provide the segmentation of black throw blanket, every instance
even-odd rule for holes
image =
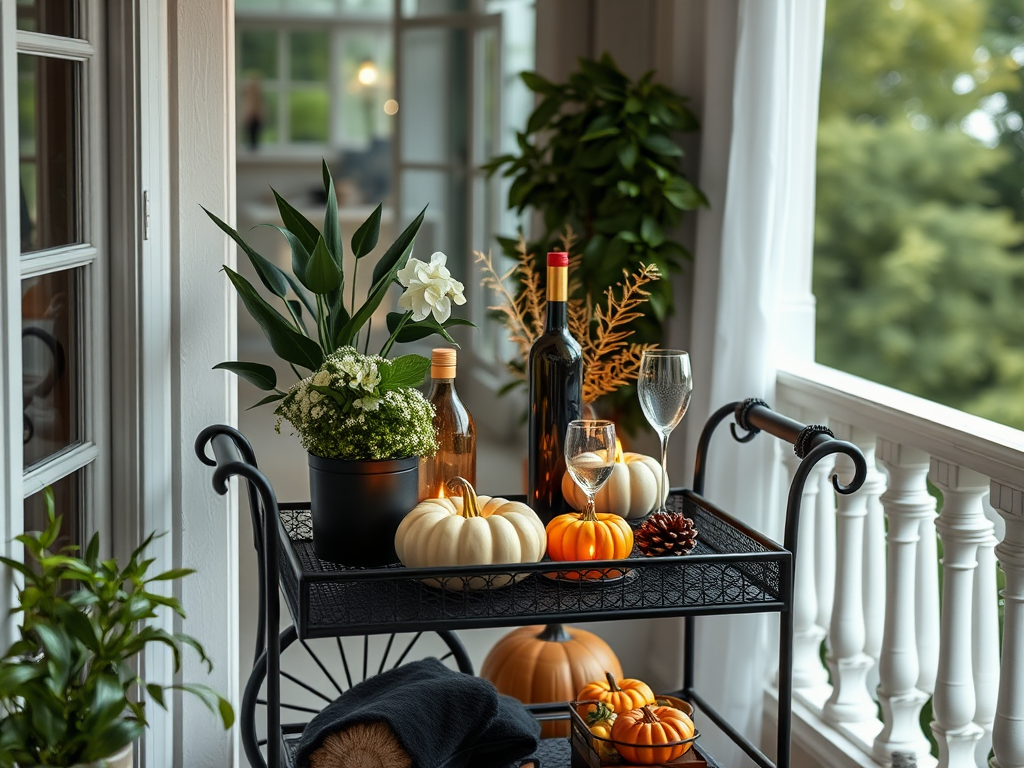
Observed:
[[[305,728],[297,751],[297,764],[302,768],[308,767],[310,755],[318,749],[325,738],[354,725],[381,722],[388,725],[412,760],[413,768],[505,768],[532,754],[538,748],[540,726],[519,701],[498,693],[490,682],[449,669],[436,659],[430,658],[403,665],[370,678],[347,691],[315,717]]]

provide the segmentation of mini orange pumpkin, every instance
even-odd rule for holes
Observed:
[[[694,726],[692,720],[680,710],[661,706],[643,706],[638,709],[618,714],[611,731],[612,738],[618,751],[627,762],[649,765],[669,762],[684,754],[692,747],[692,743],[660,747],[656,745],[688,740],[694,736]]]
[[[624,678],[617,681],[612,673],[605,671],[606,680],[590,682],[581,689],[577,696],[578,702],[604,702],[616,715],[656,702],[655,695],[649,686],[640,680]],[[582,703],[577,706],[578,713],[584,717],[594,708],[594,703]]]
[[[573,512],[557,516],[547,524],[548,555],[552,561],[597,560],[617,560],[627,558],[633,549],[633,532],[626,520],[618,515],[607,513],[595,513],[591,507],[580,513]],[[560,572],[560,576],[572,579],[595,579],[621,575],[621,572],[607,573],[601,570]]]

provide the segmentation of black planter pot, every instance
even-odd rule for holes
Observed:
[[[353,461],[323,458],[308,453],[314,552],[320,559],[352,566],[378,566],[398,562],[393,540],[399,524],[418,502],[418,456],[400,459]]]

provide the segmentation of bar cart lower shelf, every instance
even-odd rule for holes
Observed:
[[[524,766],[529,766],[531,759],[537,768],[577,768],[578,763],[573,764],[573,756],[569,740],[565,737],[542,739],[537,751],[528,759],[524,762]],[[282,739],[283,749],[283,765],[294,765],[294,759],[301,734],[301,725],[296,732],[290,734],[287,730],[283,731]],[[721,768],[720,764],[711,757],[700,746],[696,746],[709,768]]]
[[[698,546],[687,556],[645,558],[635,550],[626,561],[527,564],[411,569],[398,565],[379,568],[350,568],[319,560],[313,552],[309,504],[278,504],[272,486],[258,469],[251,447],[242,435],[230,427],[214,426],[202,431],[195,444],[198,457],[216,469],[212,483],[218,492],[227,492],[227,479],[236,474],[247,480],[260,572],[260,605],[256,661],[239,711],[243,746],[253,768],[291,766],[303,725],[282,726],[281,709],[316,712],[281,701],[281,678],[296,679],[281,666],[281,650],[316,639],[390,634],[385,659],[396,633],[435,633],[446,642],[460,671],[472,671],[467,655],[453,632],[461,629],[651,617],[684,618],[684,688],[676,694],[694,705],[698,728],[713,722],[762,768],[789,768],[794,555],[803,485],[812,466],[827,454],[845,453],[856,466],[855,479],[846,488],[832,480],[838,492],[849,493],[860,487],[867,469],[857,447],[834,439],[825,427],[807,427],[771,411],[761,400],[749,400],[722,407],[710,418],[700,438],[693,490],[673,489],[668,506],[694,520],[698,533]],[[694,688],[695,620],[698,616],[752,612],[780,614],[780,673],[778,757],[772,762],[710,706]],[[716,425],[733,414],[732,437],[746,443],[762,430],[793,444],[803,462],[794,474],[786,516],[786,536],[781,547],[702,497],[707,451]],[[544,740],[537,755],[543,768],[585,768],[586,764],[572,757],[568,738]],[[278,636],[281,593],[294,624]],[[605,570],[609,577],[598,582],[577,578],[581,568]],[[540,719],[558,718],[558,704],[530,707]],[[265,730],[255,722],[258,707],[266,708]],[[341,693],[326,664],[316,661]],[[343,650],[344,676],[352,683]],[[260,741],[257,730],[274,736]],[[719,765],[704,752],[709,767]]]

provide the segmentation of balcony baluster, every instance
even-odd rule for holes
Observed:
[[[934,720],[931,725],[939,747],[939,768],[975,768],[975,748],[985,731],[975,723],[976,697],[973,675],[972,636],[974,585],[978,545],[991,534],[992,525],[983,515],[982,498],[987,489],[987,480],[979,473],[932,457],[929,479],[943,492],[943,508],[936,525],[943,544],[943,583],[939,659],[933,700]]]
[[[881,494],[886,490],[887,479],[876,463],[876,440],[857,444],[865,454],[868,470],[867,477],[860,493],[864,494],[866,501],[866,514],[864,522],[864,558],[863,581],[865,638],[864,651],[873,661],[867,676],[867,688],[873,699],[877,699],[877,690],[879,682],[878,663],[881,651],[884,626],[886,583],[885,515],[880,499]]]
[[[827,659],[833,686],[832,694],[823,707],[822,715],[825,720],[834,723],[866,722],[875,718],[876,708],[866,686],[866,676],[873,663],[871,658],[864,653],[865,633],[863,591],[864,527],[867,497],[863,487],[860,493],[837,497],[837,555],[834,605],[829,632],[829,653]],[[874,445],[874,435],[865,434],[847,425],[835,423],[832,428],[838,438],[854,442],[863,450]],[[838,455],[836,462],[836,472],[841,483],[848,484],[854,476],[854,464],[848,456]]]
[[[922,451],[884,439],[878,439],[878,458],[889,474],[888,488],[881,498],[888,522],[887,587],[882,650],[879,662],[879,700],[882,710],[883,727],[873,743],[873,756],[883,765],[889,763],[893,752],[912,752],[922,758],[930,754],[930,744],[920,728],[919,715],[927,696],[917,686],[919,670],[916,616],[915,606],[919,597],[916,593],[918,545],[923,521],[935,516],[935,500],[927,493],[926,478],[929,467],[929,456]]]
[[[1024,678],[1024,490],[993,480],[991,484],[991,504],[1005,520],[1005,534],[995,551],[1006,577],[1006,585],[1003,592],[1004,606],[1002,658],[997,704],[992,733],[993,768],[1024,768],[1024,686],[1021,682]]]
[[[974,615],[972,640],[973,672],[976,696],[976,704],[974,720],[984,731],[984,735],[976,747],[976,763],[985,767],[992,744],[992,729],[996,708],[1000,669],[998,623],[998,595],[996,577],[997,568],[994,548],[997,542],[991,523],[987,533],[978,547],[977,562],[974,583]]]
[[[939,562],[934,504],[932,513],[923,517],[921,521],[920,541],[917,548],[917,598],[915,603],[919,670],[917,687],[929,695],[934,693],[939,660],[940,630]]]
[[[794,589],[793,689],[819,688],[827,685],[827,673],[820,659],[820,645],[826,634],[825,629],[817,624],[818,610],[815,561],[816,555],[816,516],[812,514],[802,517],[798,535],[797,558]],[[811,510],[817,510],[817,498],[822,479],[828,472],[828,464],[823,462],[814,467],[804,487],[801,508]],[[791,451],[785,451],[783,462],[791,479],[802,460]]]

